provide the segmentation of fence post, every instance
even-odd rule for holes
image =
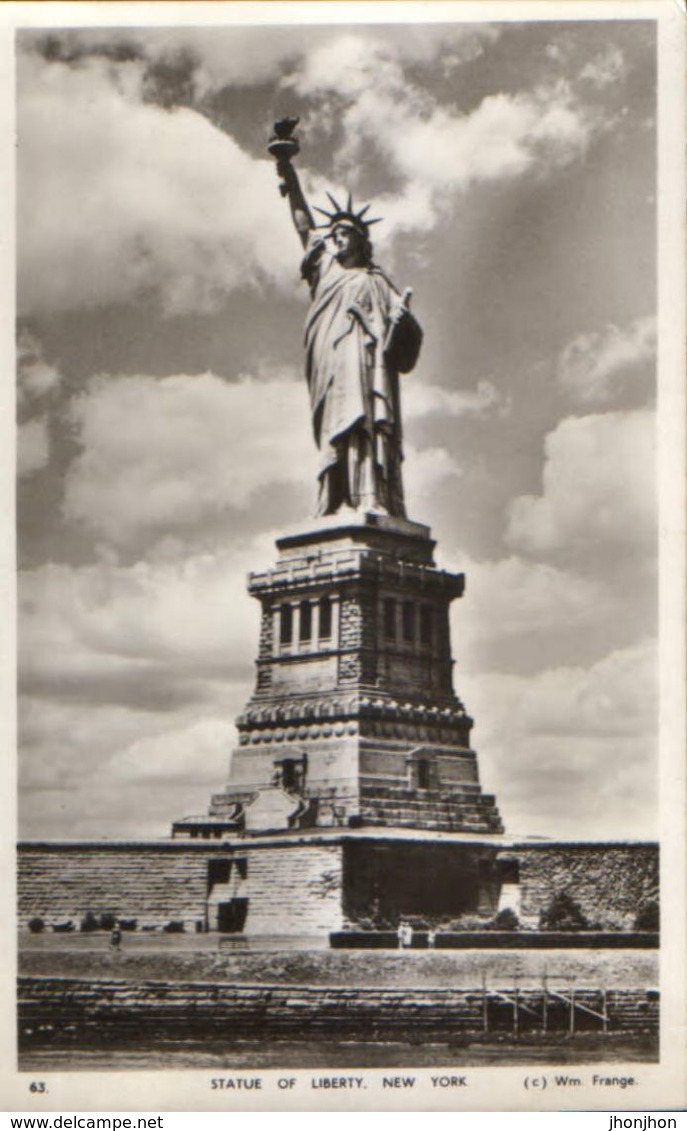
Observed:
[[[575,980],[573,975],[573,978],[570,993],[570,1008],[569,1029],[570,1035],[574,1035],[575,1029]]]
[[[519,1004],[518,975],[515,975],[514,1000],[514,1035],[518,1036],[519,1028]]]
[[[482,974],[482,1003],[483,1025],[483,1031],[487,1033],[489,1028],[488,1019],[488,1005],[486,972],[483,969]]]
[[[547,1033],[548,1015],[548,992],[547,973],[545,968],[542,978],[542,990],[543,994],[542,1005],[542,1024],[543,1032]]]

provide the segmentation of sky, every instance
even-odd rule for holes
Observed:
[[[313,515],[317,464],[302,368],[302,330],[308,299],[299,274],[300,250],[266,145],[275,117],[300,115],[298,169],[311,202],[326,204],[325,189],[373,204],[375,257],[401,290],[409,286],[425,338],[417,370],[402,378],[408,517],[432,526],[440,566],[466,572],[466,592],[451,613],[456,689],[472,717],[483,787],[496,794],[508,833],[608,838],[656,835],[656,493],[654,473],[656,320],[655,27],[648,21],[538,23],[26,30],[17,37],[19,729],[20,833],[26,838],[165,836],[173,819],[207,810],[210,795],[224,786],[236,734],[233,722],[253,690],[259,609],[245,591],[245,576],[274,562],[274,538]]]

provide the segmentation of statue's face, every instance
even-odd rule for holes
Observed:
[[[346,224],[337,224],[332,231],[332,239],[335,249],[335,257],[340,264],[345,267],[364,266],[363,240],[359,232],[354,228]]]

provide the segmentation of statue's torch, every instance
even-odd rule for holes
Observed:
[[[297,118],[284,118],[274,123],[274,133],[268,144],[268,151],[275,159],[277,163],[277,172],[281,178],[279,188],[282,196],[287,196],[289,189],[287,181],[288,171],[292,158],[296,156],[300,148],[298,139],[291,134],[301,119]]]

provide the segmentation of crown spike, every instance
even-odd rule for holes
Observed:
[[[370,225],[380,222],[382,217],[369,220],[363,219],[372,205],[366,204],[358,211],[354,210],[352,194],[348,191],[346,208],[342,207],[333,195],[327,190],[327,195],[335,211],[330,211],[317,205],[313,205],[314,210],[326,219],[326,224],[315,225],[320,228],[333,227],[336,223],[347,221],[363,230]]]

